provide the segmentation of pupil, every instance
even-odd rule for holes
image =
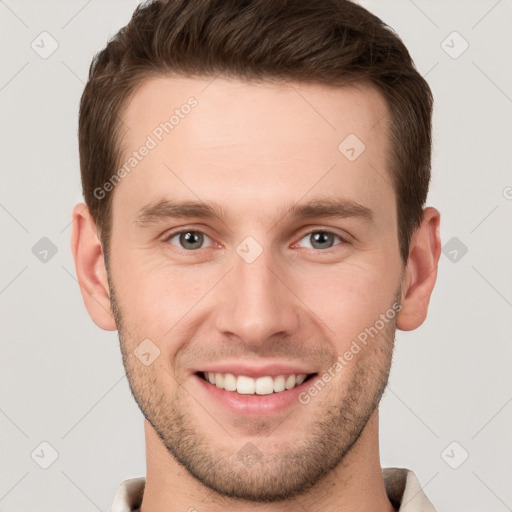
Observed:
[[[329,242],[332,235],[329,233],[322,232],[318,232],[313,235],[314,242],[313,245],[316,249],[315,244],[315,243],[319,243],[321,245]],[[326,248],[324,247],[319,247],[322,248]]]
[[[182,234],[181,239],[182,245],[187,249],[194,249],[200,247],[202,244],[201,234],[193,232],[189,232]],[[187,244],[192,244],[193,247],[187,247],[186,243]]]

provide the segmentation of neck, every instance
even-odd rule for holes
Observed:
[[[378,432],[378,410],[374,410],[360,437],[340,464],[315,485],[303,494],[290,500],[273,503],[260,503],[244,502],[219,495],[199,482],[171,456],[149,422],[145,421],[146,454],[147,472],[141,512],[170,512],[186,510],[194,511],[207,509],[211,512],[257,512],[261,511],[270,512],[318,512],[349,512],[356,511],[395,512],[386,494],[379,455]]]

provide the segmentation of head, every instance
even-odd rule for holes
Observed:
[[[341,0],[297,1],[292,4],[263,1],[176,1],[153,1],[136,9],[132,19],[94,59],[80,105],[79,134],[80,162],[86,210],[76,208],[72,246],[84,299],[92,318],[102,329],[118,329],[123,359],[132,392],[145,417],[170,454],[199,481],[222,495],[257,501],[273,501],[304,492],[330,470],[343,463],[376,410],[388,379],[396,328],[410,331],[423,323],[435,278],[440,249],[438,211],[424,207],[430,178],[432,95],[402,42],[383,22],[353,2]],[[243,362],[257,365],[286,362],[314,373],[310,386],[329,371],[332,378],[312,399],[294,402],[285,412],[258,418],[238,415],[212,405],[197,373],[213,364]],[[248,446],[258,454],[258,463],[249,467],[240,456]],[[144,365],[138,357],[142,341],[153,362]]]

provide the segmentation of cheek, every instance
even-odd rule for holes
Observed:
[[[119,266],[120,271],[116,273],[115,287],[124,322],[133,339],[133,343],[137,344],[139,339],[150,338],[163,349],[174,336],[172,335],[183,329],[189,314],[211,287],[216,279],[209,279],[199,268],[191,273],[165,263],[152,261],[146,258],[137,259],[132,256],[125,259],[124,266]]]
[[[398,274],[391,272],[384,273],[381,269],[371,265],[352,265],[344,264],[337,267],[323,268],[319,267],[315,270],[301,276],[296,282],[297,294],[314,314],[320,319],[327,336],[334,339],[338,353],[344,350],[366,328],[373,326],[381,314],[385,314],[392,304],[398,283]]]

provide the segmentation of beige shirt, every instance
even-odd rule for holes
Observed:
[[[416,476],[412,471],[404,468],[383,468],[383,476],[386,490],[388,497],[394,508],[400,512],[436,512],[433,506],[424,493]],[[127,479],[122,482],[117,492],[113,503],[110,512],[135,512],[139,511],[145,486],[145,477]]]

